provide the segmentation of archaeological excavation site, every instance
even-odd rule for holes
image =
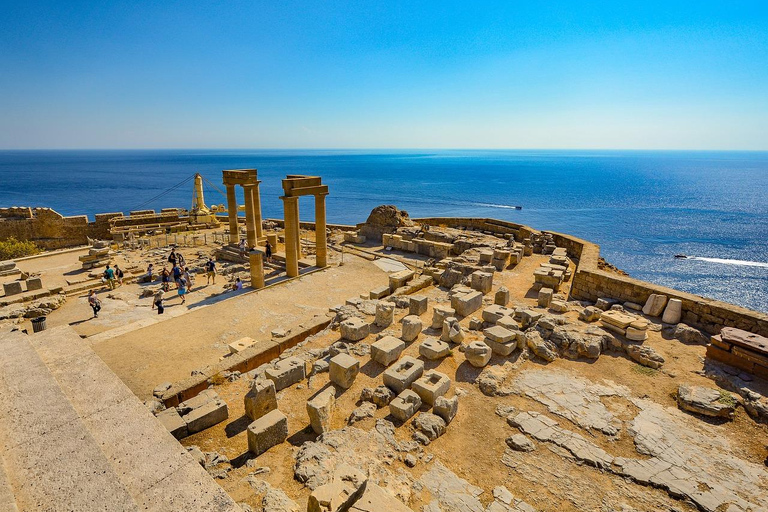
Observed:
[[[768,511],[768,314],[636,280],[602,259],[598,245],[564,234],[489,218],[413,218],[393,205],[378,206],[357,226],[327,223],[325,200],[334,191],[319,176],[289,175],[280,183],[283,218],[262,218],[260,179],[255,169],[222,171],[226,204],[206,205],[201,175],[191,180],[192,208],[68,217],[46,208],[0,208],[0,239],[30,240],[46,252],[0,263],[0,511],[67,511],[464,512],[601,511],[751,512]],[[313,205],[312,222],[299,221],[299,202]]]

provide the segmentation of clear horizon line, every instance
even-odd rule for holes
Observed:
[[[660,152],[748,152],[755,153],[768,152],[768,149],[720,148],[709,149],[701,148],[605,148],[598,147],[586,148],[572,148],[564,147],[560,148],[544,147],[513,147],[505,148],[491,147],[487,148],[467,147],[446,148],[442,147],[30,147],[26,148],[0,148],[0,152],[25,151],[209,151],[213,150],[224,151],[617,151]]]

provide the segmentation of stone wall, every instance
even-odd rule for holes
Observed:
[[[0,208],[0,239],[14,237],[20,240],[30,240],[43,249],[57,249],[87,244],[89,225],[86,215],[65,217],[50,208]]]

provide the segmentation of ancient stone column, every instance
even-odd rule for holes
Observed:
[[[327,247],[326,224],[326,208],[325,199],[327,194],[317,194],[315,197],[315,226],[316,248],[316,267],[327,267]]]
[[[296,248],[297,260],[303,258],[301,243],[300,239],[301,235],[300,221],[299,212],[299,203],[297,197],[296,208],[295,222],[296,244]]]
[[[235,190],[235,185],[226,184],[227,202],[227,206],[229,225],[229,242],[236,245],[239,241],[238,222],[237,220],[238,208]]]
[[[298,224],[298,197],[289,197],[283,196],[282,198],[284,205],[284,212],[286,259],[286,272],[289,277],[295,277],[299,275],[297,247],[299,241],[297,228]]]
[[[253,203],[255,219],[256,237],[258,241],[262,241],[264,239],[262,221],[262,212],[260,200],[260,193],[259,184],[257,183],[253,189]]]
[[[263,251],[257,249],[249,252],[251,282],[251,286],[256,289],[263,288],[265,285],[264,278],[263,255]]]
[[[247,242],[249,248],[257,246],[256,229],[254,206],[254,185],[243,185],[245,200]]]

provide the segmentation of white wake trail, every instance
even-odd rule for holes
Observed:
[[[716,263],[736,265],[743,266],[748,266],[761,267],[768,268],[768,263],[742,260],[701,257],[692,257],[686,258],[695,260],[711,262]]]

